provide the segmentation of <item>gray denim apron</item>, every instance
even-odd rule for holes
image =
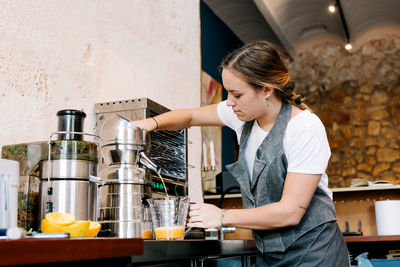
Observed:
[[[343,237],[337,226],[334,206],[331,199],[321,188],[317,187],[307,210],[299,224],[295,226],[274,230],[253,230],[253,235],[258,249],[261,253],[258,262],[259,266],[300,266],[307,261],[307,266],[349,266],[347,250]],[[283,148],[283,140],[291,112],[291,105],[284,101],[279,114],[273,127],[256,152],[252,180],[250,179],[244,153],[247,142],[254,120],[245,123],[240,140],[240,149],[238,161],[226,166],[231,175],[236,178],[241,188],[242,198],[244,208],[254,208],[280,201],[282,194],[287,171],[287,160]],[[321,251],[322,247],[332,249],[332,246],[316,243],[322,232],[327,233],[337,248],[333,251],[328,251],[336,255],[330,259],[326,257],[327,251]],[[313,265],[309,262],[312,258],[322,260],[324,265],[317,264]],[[326,225],[334,225],[329,227]]]

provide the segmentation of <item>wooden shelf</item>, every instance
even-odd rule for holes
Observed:
[[[88,260],[97,260],[102,259],[130,257],[134,255],[143,255],[143,239],[135,238],[130,239],[118,238],[93,238],[71,239],[40,239],[28,238],[17,240],[0,240],[0,266],[5,265],[39,264],[57,262],[68,262]]]
[[[224,199],[229,198],[240,198],[242,197],[241,193],[238,193],[234,194],[226,194],[224,197]],[[220,199],[221,195],[217,194],[219,195],[204,195],[204,199]]]
[[[400,235],[390,235],[386,236],[345,236],[344,238],[346,242],[347,243],[351,243],[370,242],[396,242],[400,241]]]
[[[338,224],[341,231],[344,232],[346,228],[346,222],[348,222],[350,232],[356,232],[358,229],[358,222],[360,221],[362,225],[362,229],[361,229],[365,236],[377,236],[377,230],[374,205],[375,201],[388,200],[400,200],[400,185],[382,185],[378,186],[335,188],[329,188],[333,193],[333,199],[338,220]],[[223,208],[242,208],[241,194],[226,194],[223,203]],[[205,202],[217,205],[221,196],[219,195],[204,195]],[[384,237],[380,237],[377,239],[381,239]]]
[[[349,187],[329,188],[329,190],[330,190],[334,193],[346,192],[367,191],[388,190],[400,190],[400,185],[376,185],[374,186],[367,186],[353,187]],[[242,194],[238,193],[236,194],[226,194],[224,198],[241,198]],[[204,195],[204,199],[217,199],[221,198],[221,195]]]
[[[387,190],[396,190],[396,189],[400,190],[400,185],[378,185],[380,186],[375,185],[377,186],[372,186],[354,187],[335,188],[330,188],[330,189],[333,193],[340,192],[347,192],[364,191],[368,191]]]
[[[353,187],[333,188],[329,188],[333,193],[344,192],[368,191],[391,190],[400,190],[400,185],[376,185],[378,186],[373,186]],[[227,194],[223,197],[225,198],[241,198],[241,193],[236,193],[234,194]],[[204,199],[218,199],[222,196],[219,194],[215,194],[217,195],[204,195]]]

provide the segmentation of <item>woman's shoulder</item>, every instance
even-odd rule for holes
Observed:
[[[294,118],[295,117],[300,114],[300,113],[304,111],[304,110],[301,109],[296,106],[292,105],[292,109],[290,119]]]
[[[291,118],[289,121],[288,126],[288,130],[291,129],[298,131],[302,129],[313,130],[313,129],[318,131],[320,130],[324,130],[325,132],[325,128],[322,122],[317,115],[313,113],[309,110],[302,110],[296,107],[297,108],[293,110]]]

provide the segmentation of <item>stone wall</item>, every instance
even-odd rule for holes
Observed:
[[[289,66],[291,77],[296,83],[297,91],[306,97],[306,102],[314,112],[320,117],[326,128],[332,154],[327,171],[329,178],[330,187],[340,187],[349,186],[352,178],[361,178],[369,181],[386,180],[396,184],[400,184],[400,40],[399,36],[383,36],[378,39],[371,40],[365,43],[356,51],[348,52],[336,44],[327,44],[315,46],[311,49],[300,54]]]

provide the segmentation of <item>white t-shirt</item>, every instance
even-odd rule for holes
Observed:
[[[289,120],[283,142],[283,149],[288,161],[288,165],[287,172],[306,174],[322,174],[320,181],[318,186],[332,199],[332,193],[328,188],[328,178],[325,172],[328,164],[331,153],[324,125],[316,115],[307,110],[304,110]],[[250,178],[252,178],[252,174],[256,152],[268,133],[260,128],[256,120],[255,120],[244,152]],[[232,108],[226,105],[226,101],[222,101],[218,105],[217,109],[219,117],[224,124],[235,131],[239,142],[245,122],[239,120],[233,111]]]

